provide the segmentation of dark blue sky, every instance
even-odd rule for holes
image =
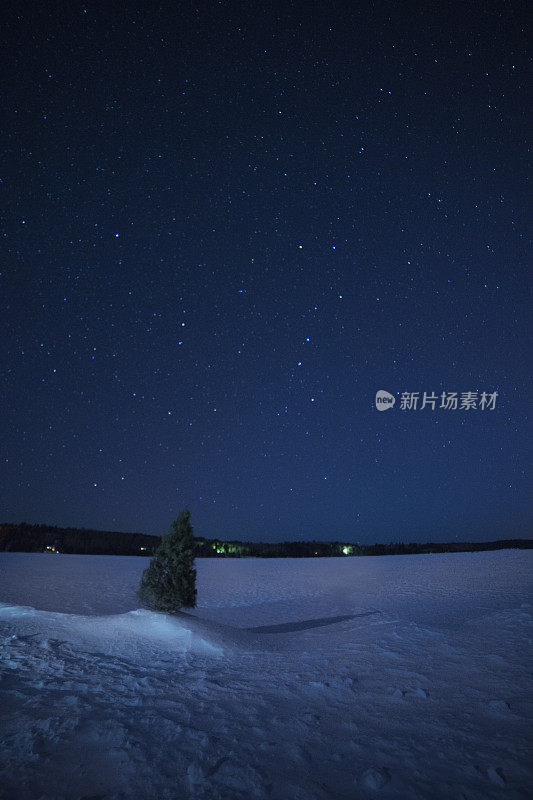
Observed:
[[[270,540],[318,538],[360,541],[490,539],[529,535],[527,495],[530,305],[526,284],[527,70],[525,4],[489,1],[448,3],[286,3],[212,2],[153,4],[13,4],[2,11],[5,157],[2,168],[2,395],[1,520],[163,533],[179,510],[189,506],[197,535]],[[497,392],[495,410],[439,408],[443,392]],[[437,394],[436,409],[401,410],[402,391]],[[397,394],[395,408],[379,413],[373,403],[378,388]]]

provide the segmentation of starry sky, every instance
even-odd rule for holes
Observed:
[[[526,283],[527,72],[525,2],[218,2],[130,3],[6,3],[2,12],[3,125],[1,303],[2,369],[0,519],[162,534],[180,509],[190,508],[196,535],[267,541],[321,539],[359,542],[484,540],[529,535],[527,413],[532,388],[528,368],[531,302]],[[374,400],[378,389],[393,393],[395,406],[378,412]],[[405,401],[405,393],[419,393],[416,409]],[[493,408],[481,402],[482,392],[493,396]],[[442,399],[457,391],[457,408]]]

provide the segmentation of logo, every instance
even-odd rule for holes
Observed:
[[[393,407],[395,402],[395,397],[387,391],[383,390],[378,390],[375,397],[375,404],[378,411],[384,411],[389,409]]]
[[[497,390],[491,393],[474,391],[458,392],[452,392],[442,391],[439,395],[433,392],[397,392],[400,396],[399,411],[412,411],[428,409],[432,411],[436,409],[468,411],[479,409],[481,411],[494,411],[498,394]],[[378,390],[375,397],[375,406],[378,411],[384,411],[394,406],[396,398],[386,390]]]

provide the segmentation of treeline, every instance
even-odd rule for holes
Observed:
[[[56,552],[73,554],[120,555],[151,555],[160,541],[159,537],[138,533],[127,533],[62,527],[23,523],[17,524],[8,523],[0,525],[0,551],[25,552]]]
[[[313,541],[270,543],[197,538],[195,556],[200,557],[303,557],[368,556],[437,553],[470,552],[511,548],[529,549],[533,547],[533,540],[523,539],[513,539],[483,542],[426,543],[398,543],[363,545],[357,543]],[[160,542],[160,537],[144,534],[103,531],[22,523],[6,523],[0,525],[0,551],[23,552],[41,552],[77,554],[151,556]]]
[[[470,552],[511,548],[528,549],[533,548],[533,540],[523,539],[515,539],[481,542],[425,543],[396,543],[365,545],[355,543],[314,541],[300,542],[265,543],[197,539],[197,557],[320,557],[345,556],[370,556],[439,553]]]

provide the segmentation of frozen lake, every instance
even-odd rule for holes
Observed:
[[[533,791],[527,757],[531,710],[527,664],[531,654],[532,551],[507,550],[494,552],[324,559],[197,559],[198,608],[190,614],[170,617],[140,610],[135,593],[148,558],[0,553],[1,696],[3,744],[0,776],[4,800],[81,800],[85,798],[261,798],[311,800],[375,797],[474,800],[531,797]]]

